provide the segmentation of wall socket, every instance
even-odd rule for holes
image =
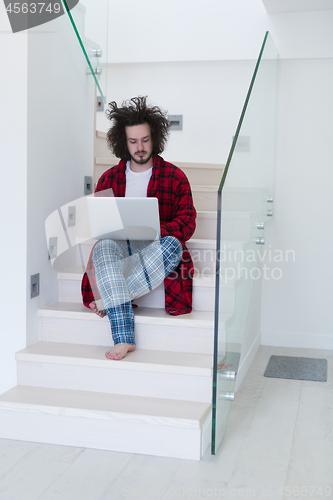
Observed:
[[[102,97],[103,96],[97,96],[97,104],[96,111],[99,112],[104,111],[104,101]]]
[[[40,276],[38,272],[37,274],[31,275],[30,278],[30,298],[33,298],[39,295],[40,291]]]

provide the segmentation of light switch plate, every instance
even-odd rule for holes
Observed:
[[[84,195],[88,195],[92,194],[92,176],[85,176],[84,179]]]
[[[48,251],[49,249],[49,258],[51,259],[55,259],[57,256],[57,237],[50,237],[49,240]]]
[[[170,123],[170,130],[182,130],[183,126],[183,115],[168,115],[168,119]]]
[[[97,96],[97,104],[96,111],[99,112],[104,111],[104,101],[102,97],[103,96]]]

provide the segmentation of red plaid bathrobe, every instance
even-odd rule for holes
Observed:
[[[194,268],[190,254],[184,243],[193,235],[195,228],[196,211],[193,205],[191,189],[187,177],[179,168],[163,160],[159,155],[153,159],[153,166],[152,175],[149,181],[147,193],[147,197],[157,197],[159,202],[159,212],[161,228],[161,238],[167,236],[174,236],[181,242],[183,249],[182,259],[176,271],[164,280],[165,292],[165,310],[172,315],[180,315],[192,312],[192,281]],[[126,185],[126,161],[121,160],[119,164],[111,168],[100,177],[95,192],[101,191],[111,188],[117,197],[124,197]],[[91,254],[83,277],[81,288],[84,306],[89,307],[90,302],[100,299],[94,275],[94,268]]]

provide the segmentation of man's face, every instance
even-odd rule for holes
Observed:
[[[127,140],[127,145],[129,153],[133,161],[138,164],[142,165],[147,163],[150,159],[152,155],[153,146],[152,142],[150,126],[146,123],[138,125],[130,126],[126,126],[125,129]]]

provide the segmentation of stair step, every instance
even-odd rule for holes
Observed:
[[[136,324],[151,324],[163,326],[177,326],[175,325],[189,326],[193,328],[213,327],[214,321],[214,314],[209,311],[194,311],[189,314],[174,316],[167,314],[165,310],[154,308],[139,308],[134,311]],[[106,317],[102,319],[82,304],[72,303],[61,303],[59,302],[46,307],[39,310],[39,317],[66,317],[69,319],[81,319],[93,321],[108,322]],[[230,316],[226,315],[227,319]]]
[[[210,405],[206,403],[150,398],[112,394],[26,386],[17,386],[0,396],[0,438],[16,439],[56,444],[118,451],[199,460],[204,452],[202,431],[210,414]]]
[[[222,216],[222,223],[223,239],[227,240],[235,241],[239,240],[246,241],[250,238],[252,221],[251,220],[251,214],[242,212],[227,212],[223,211]],[[193,238],[200,239],[216,240],[217,226],[217,214],[216,210],[197,210],[196,228],[194,233]]]
[[[217,230],[217,215],[216,211],[201,211],[197,210],[196,227],[193,237],[197,239],[215,239]]]
[[[94,153],[96,158],[109,158],[107,159],[114,161],[113,165],[115,165],[119,163],[119,159],[113,155],[108,147],[107,142],[107,134],[104,132],[100,131],[96,131],[95,145],[95,149]]]
[[[217,211],[217,194],[218,188],[217,186],[203,185],[193,185],[192,183],[191,188],[194,205],[197,211]]]
[[[195,271],[195,276],[199,278],[201,277],[205,279],[209,276],[215,274],[216,260],[216,240],[212,239],[192,238],[185,243],[192,257]],[[233,260],[232,256],[244,250],[244,246],[248,244],[246,240],[227,240],[223,239],[221,242],[221,251],[228,253],[228,261]],[[81,252],[78,258],[77,264],[81,266],[81,255],[82,259],[83,265],[86,266],[92,247],[98,241],[94,239],[77,239],[77,244],[80,244]],[[221,256],[222,262],[222,268],[225,262],[222,255]]]
[[[273,194],[265,188],[253,188],[249,187],[239,188],[224,187],[222,197],[222,207],[223,213],[235,212],[248,213],[260,215],[260,219],[266,219],[267,210],[272,209],[273,207],[272,203],[267,203],[267,197]],[[218,187],[210,185],[194,184],[191,187],[195,209],[199,211],[217,211],[217,197]]]
[[[109,350],[109,346],[91,346],[80,344],[57,343],[41,341],[16,353],[16,361],[23,361],[82,366],[88,366],[110,368],[120,370],[130,370],[136,372],[146,372],[180,374],[206,376],[211,376],[212,370],[212,357],[208,355],[188,353],[159,351],[138,349],[130,353],[123,359],[119,361],[110,360],[105,357],[105,350]]]
[[[135,320],[135,336],[138,349],[146,349],[176,351],[195,353],[212,354],[213,346],[214,313],[210,311],[194,311],[190,314],[178,316],[169,316],[164,309],[140,307],[134,310]],[[61,302],[39,310],[41,340],[46,341],[105,346],[113,345],[111,335],[110,325],[107,317],[101,318],[80,303],[67,303]],[[232,313],[222,313],[219,325],[221,332],[225,329],[225,324],[231,317]]]
[[[238,212],[227,212],[223,211],[222,216],[222,236],[224,241],[238,241],[236,240],[246,241],[249,239],[254,228],[250,213]],[[196,239],[205,239],[216,240],[217,232],[217,211],[201,211],[197,210],[196,229],[193,238]]]
[[[211,164],[195,163],[177,162],[169,161],[180,168],[186,175],[191,185],[194,184],[201,184],[203,179],[208,184],[214,186],[216,191],[220,183],[225,165],[219,164]],[[105,152],[105,157],[97,156],[95,159],[95,163],[96,177],[98,178],[106,171],[110,168],[119,163],[119,160],[110,154],[105,147],[104,143],[104,151],[101,146],[98,151]]]
[[[176,162],[170,161],[180,168],[186,175],[191,185],[200,185],[203,181],[207,184],[215,186],[216,191],[221,181],[225,165],[220,164],[198,163],[180,162]]]
[[[212,355],[138,349],[119,361],[106,359],[105,354],[110,346],[102,346],[41,341],[20,351],[16,355],[18,371],[18,384],[32,386],[74,390],[92,391],[148,397],[189,401],[205,402],[209,403],[211,399],[212,383]]]
[[[196,311],[214,311],[215,297],[215,275],[208,275],[204,277],[193,278],[193,309]],[[60,302],[71,302],[82,303],[81,289],[82,269],[78,267],[69,270],[65,272],[59,273],[59,298]],[[135,300],[135,302],[139,307],[158,308],[163,309],[165,302],[164,284],[163,283],[150,292]],[[228,282],[221,290],[221,312],[232,312],[234,307],[234,289],[233,284]]]

